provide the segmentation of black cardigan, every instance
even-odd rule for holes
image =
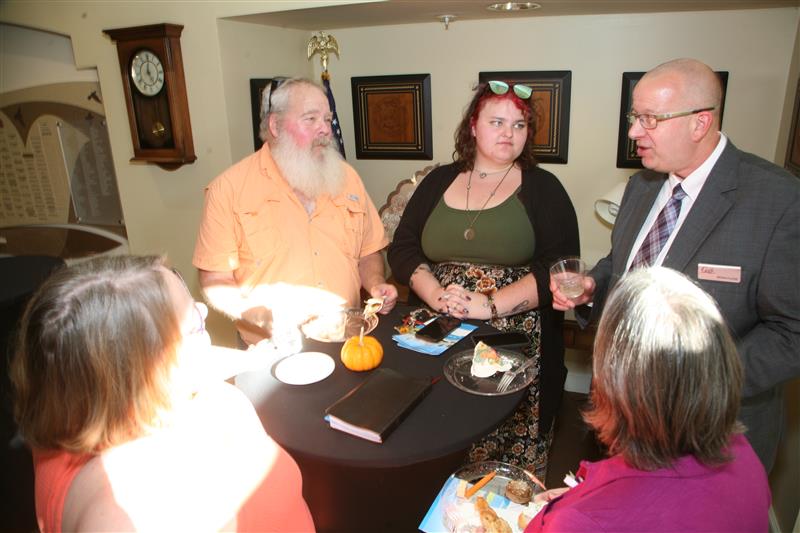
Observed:
[[[562,185],[554,175],[538,167],[522,171],[522,184],[518,197],[524,206],[532,225],[536,239],[534,256],[530,264],[531,271],[536,280],[542,327],[541,345],[542,361],[540,420],[540,432],[548,431],[559,406],[566,374],[562,327],[564,313],[552,310],[552,295],[549,288],[549,267],[560,257],[580,254],[579,238],[576,213],[570,199]],[[432,263],[422,252],[421,237],[426,221],[440,199],[459,173],[455,165],[451,164],[434,169],[418,186],[408,203],[388,250],[388,259],[393,275],[400,283],[407,284],[416,267],[423,263]]]

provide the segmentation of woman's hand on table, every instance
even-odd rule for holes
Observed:
[[[488,319],[490,316],[490,312],[484,314],[481,302],[487,299],[484,295],[466,290],[462,285],[452,284],[445,288],[440,298],[446,309],[446,313],[452,316],[463,320],[471,318],[476,319]]]

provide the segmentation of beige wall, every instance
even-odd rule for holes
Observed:
[[[593,214],[593,200],[629,175],[629,171],[615,168],[621,72],[645,70],[661,61],[680,56],[698,57],[717,69],[731,71],[724,127],[738,146],[772,160],[786,148],[777,146],[797,31],[800,8],[621,16],[544,17],[503,21],[455,21],[446,32],[440,23],[331,30],[341,46],[341,58],[331,57],[330,70],[350,161],[361,174],[376,204],[381,205],[398,180],[431,163],[427,161],[358,161],[354,156],[350,76],[414,73],[431,73],[432,81],[434,161],[450,161],[453,131],[480,70],[572,70],[572,86],[569,165],[544,165],[562,179],[578,211],[584,255],[592,263],[608,250],[609,231]],[[191,254],[202,205],[202,187],[223,169],[253,150],[248,78],[282,75],[319,75],[319,60],[306,61],[306,32],[221,20],[227,16],[314,5],[320,2],[31,2],[7,1],[0,4],[0,21],[56,32],[71,37],[77,67],[97,69],[107,115],[113,155],[131,246],[134,253],[168,253],[178,268],[191,273]],[[101,33],[103,29],[163,22],[183,24],[182,45],[197,162],[170,173],[156,166],[129,163],[132,148],[115,45]],[[216,319],[210,326],[219,341],[231,342],[230,327]]]
[[[218,22],[219,36],[219,48],[222,59],[223,79],[227,108],[231,152],[233,161],[238,161],[253,152],[253,139],[249,82],[250,78],[270,78],[278,74],[288,76],[313,77],[313,64],[303,56],[310,34],[305,31],[284,29],[222,20]]]
[[[96,67],[102,90],[114,163],[132,253],[167,253],[174,264],[192,280],[191,256],[201,211],[204,185],[252,147],[249,96],[233,89],[239,76],[244,76],[243,87],[247,91],[247,78],[260,76],[272,65],[283,67],[296,61],[305,71],[304,40],[291,35],[299,32],[241,24],[232,45],[224,47],[227,25],[219,22],[222,17],[286,9],[289,5],[297,7],[321,6],[331,2],[308,1],[214,2],[150,2],[144,1],[102,2],[18,1],[0,1],[0,22],[58,33],[71,38],[76,65],[79,69]],[[197,161],[171,172],[154,165],[130,163],[133,152],[116,47],[101,30],[164,22],[185,25],[181,38],[194,143]],[[234,339],[230,323],[213,314],[208,327],[217,342],[230,345]],[[26,62],[30,69],[40,69],[41,62]],[[257,28],[261,36],[254,36],[248,29]],[[259,40],[271,46],[258,49]],[[237,128],[237,138],[231,135],[231,128]],[[197,283],[190,281],[197,295]],[[47,49],[45,42],[38,53]]]
[[[431,73],[432,87],[434,161],[451,161],[453,132],[480,71],[572,70],[572,83],[569,158],[568,165],[542,165],[562,179],[578,211],[583,255],[593,263],[608,251],[610,230],[594,216],[593,201],[632,172],[615,168],[622,71],[642,71],[671,58],[688,56],[699,58],[716,69],[730,72],[723,128],[738,146],[773,161],[800,9],[785,9],[687,13],[526,18],[506,21],[455,21],[446,32],[440,23],[331,30],[342,48],[340,60],[333,59],[329,68],[350,162],[359,170],[371,195],[380,205],[398,180],[429,163],[424,161],[355,161],[350,76],[393,74]]]

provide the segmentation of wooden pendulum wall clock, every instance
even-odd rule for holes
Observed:
[[[153,162],[166,169],[172,170],[196,160],[193,144],[180,42],[183,26],[172,24],[158,24],[145,26],[103,30],[116,42],[134,149],[134,156],[131,161]]]

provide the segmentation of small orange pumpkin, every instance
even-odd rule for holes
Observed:
[[[353,371],[366,371],[371,370],[379,366],[383,358],[383,349],[381,344],[375,337],[369,336],[353,336],[346,341],[342,347],[341,352],[341,359],[345,367]]]

